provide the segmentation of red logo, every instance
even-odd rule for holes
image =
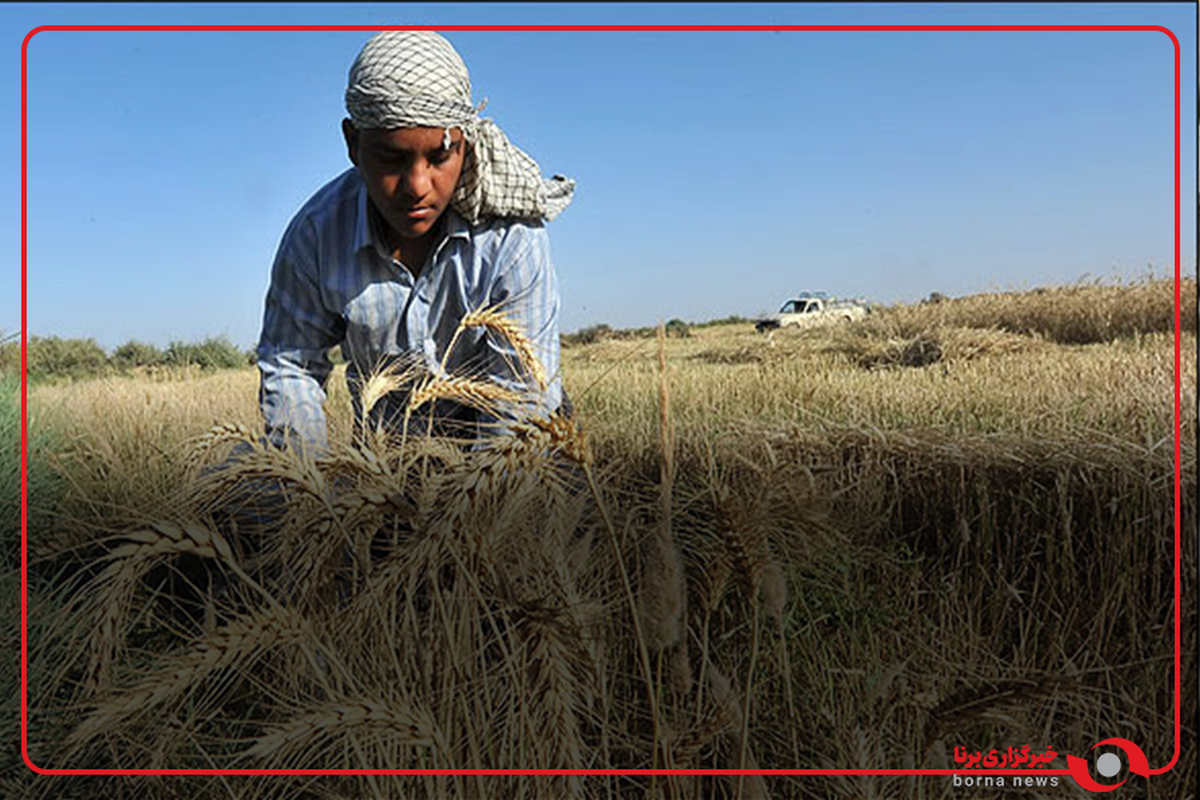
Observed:
[[[1067,760],[1068,768],[1073,779],[1084,789],[1097,793],[1112,791],[1124,784],[1126,779],[1114,784],[1100,784],[1091,777],[1087,759],[1068,755]],[[1111,745],[1121,748],[1125,753],[1125,759],[1131,773],[1146,777],[1150,776],[1147,757],[1138,746],[1123,738],[1109,738],[1094,745],[1092,749],[1104,745]],[[1115,775],[1119,771],[1119,767],[1109,774]]]

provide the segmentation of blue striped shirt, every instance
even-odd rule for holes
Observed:
[[[318,191],[298,212],[284,234],[274,262],[257,353],[261,378],[259,398],[269,438],[277,445],[298,439],[308,447],[326,448],[325,386],[332,367],[328,350],[339,344],[347,365],[347,381],[358,420],[361,382],[377,367],[395,359],[416,358],[436,373],[462,317],[468,312],[497,304],[525,330],[552,381],[540,404],[542,412],[556,409],[562,400],[559,364],[558,294],[547,234],[539,220],[490,219],[473,227],[450,208],[444,212],[443,240],[433,248],[417,278],[386,250],[358,170],[351,168]],[[447,374],[486,377],[518,392],[538,391],[506,341],[480,328],[461,334],[446,365]],[[394,420],[406,401],[392,396],[372,412]],[[431,414],[454,413],[442,405]]]

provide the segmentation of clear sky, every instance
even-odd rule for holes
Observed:
[[[1173,47],[1167,35],[1149,32],[446,32],[471,70],[476,102],[548,173],[564,173],[579,182],[574,203],[549,227],[561,289],[563,331],[601,322],[622,327],[773,311],[789,293],[809,289],[885,302],[918,300],[935,290],[949,295],[1173,271],[1174,164]],[[272,256],[290,218],[314,190],[349,166],[339,130],[346,74],[367,32],[45,32],[33,37],[28,50],[28,333],[95,338],[107,348],[135,338],[156,343],[224,334],[243,347],[256,341]],[[20,104],[19,51],[26,32],[40,24],[1157,24],[1171,29],[1181,42],[1182,267],[1194,275],[1196,259],[1196,6],[1192,4],[881,4],[558,5],[554,4],[2,5],[0,10],[12,60],[3,88],[14,111]],[[19,328],[21,129],[16,111],[0,130],[0,172],[7,184],[0,248],[10,290],[0,294],[0,331]]]

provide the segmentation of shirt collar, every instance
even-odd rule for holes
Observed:
[[[384,258],[391,258],[372,222],[374,215],[370,213],[370,199],[365,185],[359,177],[357,222],[355,230],[354,252],[358,252],[365,248],[372,247]],[[470,224],[456,212],[453,207],[448,207],[444,213],[445,223],[445,239],[456,238],[469,239],[471,232]]]

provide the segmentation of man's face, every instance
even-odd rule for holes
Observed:
[[[444,129],[424,127],[389,130],[369,129],[358,131],[345,119],[343,129],[351,160],[359,170],[373,203],[390,227],[392,235],[405,239],[418,239],[430,233],[449,204],[456,188],[463,165],[465,143],[460,129],[451,129],[451,148],[443,149]]]

